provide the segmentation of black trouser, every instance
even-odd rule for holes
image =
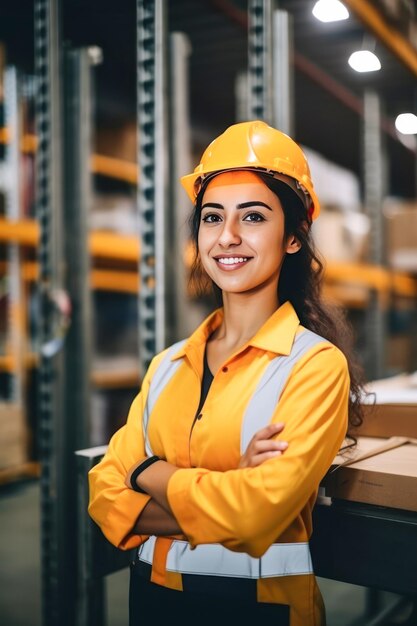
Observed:
[[[205,576],[183,576],[184,591],[176,591],[150,582],[145,569],[139,564],[131,566],[129,602],[129,626],[170,626],[177,623],[183,626],[232,626],[236,623],[240,626],[255,626],[263,624],[273,626],[290,626],[288,606],[269,603],[260,603],[256,601],[256,581]]]

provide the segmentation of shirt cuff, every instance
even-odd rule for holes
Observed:
[[[120,493],[114,502],[102,527],[102,531],[112,544],[123,550],[128,550],[137,547],[143,543],[148,537],[131,533],[137,519],[151,498],[147,495],[140,494],[128,488],[125,490]]]

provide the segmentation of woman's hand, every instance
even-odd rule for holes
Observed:
[[[274,458],[283,454],[288,447],[288,443],[284,441],[278,441],[272,438],[282,432],[285,426],[285,423],[273,423],[259,430],[252,438],[245,452],[242,456],[239,463],[238,468],[256,467],[268,459]]]
[[[183,535],[182,531],[174,517],[166,511],[163,507],[158,504],[155,500],[151,499],[144,508],[137,520],[132,530],[133,534],[146,535],[166,536],[179,535]]]

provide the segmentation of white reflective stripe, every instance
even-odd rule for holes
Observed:
[[[327,343],[329,341],[306,329],[296,335],[290,354],[286,356],[278,356],[269,363],[252,396],[246,408],[242,422],[241,435],[241,454],[245,452],[253,436],[262,428],[270,423],[282,392],[293,368],[300,358],[316,345],[320,343]]]
[[[179,367],[183,363],[182,359],[172,362],[171,359],[185,344],[186,340],[181,340],[170,347],[155,372],[150,384],[149,390],[146,403],[144,410],[142,422],[145,442],[145,449],[148,456],[152,456],[154,453],[151,447],[148,435],[148,431],[149,419],[155,405],[161,393]]]
[[[273,544],[261,558],[254,558],[244,553],[233,552],[218,544],[202,544],[191,550],[190,544],[185,541],[174,540],[168,552],[166,567],[167,571],[187,574],[247,578],[254,579],[297,575],[312,574],[313,570],[308,542]],[[138,550],[138,559],[152,565],[154,552],[156,537],[150,537]]]
[[[153,561],[154,550],[156,542],[156,536],[150,536],[144,543],[139,546],[137,555],[140,560],[151,565],[152,565]]]

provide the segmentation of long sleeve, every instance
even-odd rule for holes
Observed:
[[[330,344],[310,351],[295,367],[277,405],[273,420],[286,423],[283,437],[290,445],[284,455],[268,461],[255,468],[239,469],[220,472],[197,468],[179,470],[171,478],[168,485],[168,501],[176,518],[192,546],[204,543],[220,543],[231,550],[248,553],[255,557],[261,556],[298,515],[313,495],[336,454],[346,433],[349,386],[349,376],[345,356],[336,348]]]
[[[130,409],[126,424],[114,434],[110,441],[107,451],[101,462],[94,467],[89,473],[90,498],[89,509],[89,514],[100,527],[107,539],[118,548],[127,550],[140,545],[147,537],[134,534],[131,531],[137,519],[149,500],[149,496],[135,492],[124,484],[125,479],[129,469],[142,458],[146,456],[142,424],[144,405],[149,387],[149,370],[143,381],[142,389],[133,402]],[[150,370],[154,367],[151,363]]]

